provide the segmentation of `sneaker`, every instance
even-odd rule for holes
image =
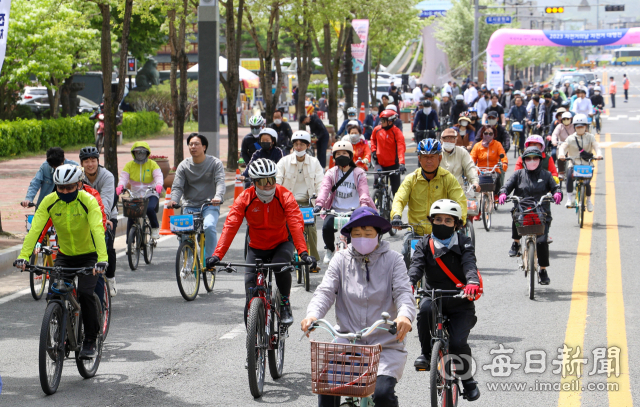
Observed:
[[[593,205],[590,197],[587,197],[587,209],[589,212],[593,212]]]
[[[115,277],[111,278],[107,278],[108,283],[111,296],[111,297],[115,297],[117,294],[116,282]]]
[[[310,269],[310,272],[313,273],[318,273],[322,270],[321,269],[320,267],[316,267],[314,270],[314,268]]]
[[[417,372],[418,371],[430,371],[430,355],[420,355],[414,362],[414,366]]]
[[[151,231],[151,235],[152,239],[156,240],[160,238],[159,232],[159,228],[152,228]]]
[[[323,262],[325,264],[329,264],[334,255],[334,251],[326,250]]]
[[[288,326],[292,324],[293,322],[293,318],[290,305],[281,305],[280,314],[280,320],[283,325],[287,325]]]
[[[553,238],[551,236],[547,236],[547,242],[548,244],[552,244],[553,242]]]
[[[550,281],[550,279],[546,270],[547,269],[541,269],[539,273],[539,284],[542,285],[549,285]]]
[[[567,193],[567,200],[566,205],[565,203],[566,208],[574,208],[575,206],[575,197],[574,193]]]
[[[468,381],[463,381],[463,387],[464,389],[463,398],[469,401],[473,401],[477,400],[480,396],[480,392],[476,381],[472,379]]]
[[[515,241],[514,241],[509,252],[509,256],[511,257],[515,257],[520,255],[520,243]]]
[[[79,358],[84,360],[93,359],[97,357],[98,355],[96,342],[94,339],[93,341],[85,340],[83,344],[82,349],[80,353]]]

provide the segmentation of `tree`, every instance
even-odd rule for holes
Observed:
[[[163,29],[163,26],[167,17],[166,8],[158,5],[152,5],[147,13],[134,13],[131,20],[128,41],[128,50],[130,54],[143,63],[147,60],[148,56],[155,55],[160,48],[167,43],[167,36]],[[121,7],[118,5],[117,12],[112,17],[114,22],[113,31],[115,38],[119,44],[122,40],[122,31],[123,23],[121,11]],[[172,1],[167,2],[172,4]]]

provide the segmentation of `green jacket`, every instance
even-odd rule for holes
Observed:
[[[85,191],[79,191],[76,200],[68,204],[59,199],[56,192],[51,193],[43,199],[34,216],[31,229],[25,239],[18,259],[28,260],[32,253],[38,239],[50,218],[56,230],[58,245],[62,253],[68,256],[74,256],[97,252],[99,263],[108,261],[102,217],[102,212],[96,199]]]
[[[410,224],[424,226],[415,228],[415,232],[419,235],[431,234],[431,224],[427,219],[431,206],[435,201],[446,198],[454,200],[461,206],[463,223],[466,222],[467,208],[467,202],[466,197],[457,179],[448,171],[441,167],[439,167],[435,176],[431,181],[427,181],[423,176],[420,168],[406,176],[400,187],[394,197],[391,213],[391,219],[396,215],[401,216],[404,209],[407,203],[409,207],[408,214],[408,220]]]

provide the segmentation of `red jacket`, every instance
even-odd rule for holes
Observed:
[[[307,248],[303,233],[304,225],[303,217],[298,205],[292,193],[281,185],[276,185],[276,192],[271,202],[267,204],[262,203],[257,197],[254,186],[244,191],[235,199],[224,224],[223,230],[213,255],[223,259],[245,217],[249,226],[250,247],[261,250],[271,250],[289,239],[290,231],[295,246],[299,254],[306,252]]]
[[[373,131],[370,141],[371,141],[371,151],[377,153],[377,160],[380,165],[384,167],[388,167],[397,164],[405,164],[405,158],[406,146],[404,136],[401,130],[394,126],[393,126],[388,130],[383,129],[381,125],[378,125]]]
[[[547,170],[552,174],[552,176],[556,177],[558,176],[558,172],[553,159],[551,156],[547,157],[545,153],[543,151],[542,156],[543,154],[543,159],[548,158],[548,166]],[[522,157],[519,157],[516,162],[515,169],[515,171],[522,169],[523,169]]]

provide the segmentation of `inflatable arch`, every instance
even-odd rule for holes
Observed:
[[[487,56],[487,88],[496,90],[503,87],[504,70],[503,66],[504,52],[505,45],[538,46],[591,46],[620,45],[640,43],[640,28],[631,28],[629,29],[580,31],[559,31],[516,29],[499,29],[493,33],[488,43],[486,52]]]

